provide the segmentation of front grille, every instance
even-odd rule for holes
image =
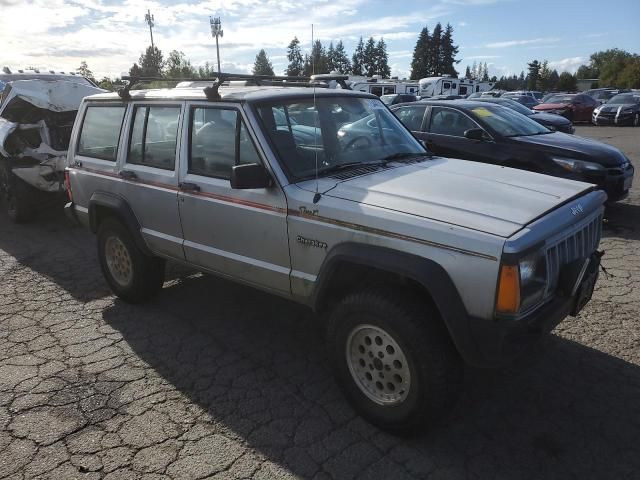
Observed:
[[[563,266],[577,259],[589,257],[598,247],[600,241],[602,230],[602,213],[584,222],[569,234],[553,241],[547,248],[546,253],[548,282],[547,295],[553,293],[557,287],[560,270]]]

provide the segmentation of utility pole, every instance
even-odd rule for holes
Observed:
[[[218,38],[223,36],[223,31],[221,25],[220,17],[210,17],[211,35],[215,38],[216,42],[217,57],[218,73],[219,75],[221,72],[221,65],[220,60],[219,45]]]
[[[151,42],[152,49],[154,46],[153,36],[153,32],[152,30],[154,26],[154,17],[151,13],[149,8],[148,11],[146,15],[145,16],[145,21],[149,26]]]

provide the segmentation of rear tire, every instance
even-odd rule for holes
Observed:
[[[640,113],[636,113],[636,114],[633,121],[633,126],[636,127],[640,126]]]
[[[463,364],[435,308],[406,292],[380,289],[350,294],[336,306],[330,316],[327,335],[329,356],[336,379],[348,400],[359,413],[374,425],[393,433],[407,435],[426,428],[442,417],[454,405],[459,393],[463,375]]]
[[[9,171],[3,170],[3,180],[4,200],[8,216],[13,223],[27,223],[33,220],[36,215],[35,200],[39,192],[31,187],[19,178],[10,178],[13,174]]]
[[[99,260],[103,274],[113,293],[123,300],[129,303],[139,303],[150,299],[162,288],[164,281],[164,269],[165,263],[162,259],[146,255],[136,244],[130,232],[121,222],[113,218],[108,218],[100,224],[97,235]]]

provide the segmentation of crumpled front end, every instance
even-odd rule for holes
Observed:
[[[66,155],[76,114],[82,100],[85,96],[103,92],[102,89],[69,81],[21,80],[8,84],[3,93],[3,100],[0,106],[0,153],[5,161],[6,165],[15,176],[40,191],[56,193],[64,191],[63,179]]]

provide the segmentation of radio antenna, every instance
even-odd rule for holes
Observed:
[[[319,192],[318,156],[318,118],[319,114],[316,101],[316,84],[314,81],[313,88],[313,101],[315,113],[314,116],[314,141],[315,163],[315,171],[316,191],[312,202],[315,204],[320,200],[321,196]],[[311,42],[312,46],[311,53],[312,75],[315,75],[315,59],[314,50],[315,46],[314,41],[314,25],[311,23]]]

